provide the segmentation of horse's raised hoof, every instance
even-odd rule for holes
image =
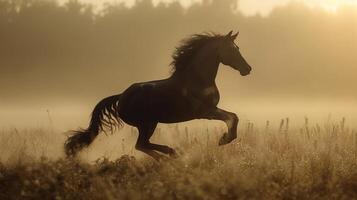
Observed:
[[[236,137],[232,136],[226,132],[226,134],[225,132],[221,138],[220,138],[219,143],[220,147],[222,145],[225,145],[233,141]]]

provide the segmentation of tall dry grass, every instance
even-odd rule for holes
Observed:
[[[228,145],[221,147],[217,146],[218,140],[224,128],[220,127],[203,129],[194,129],[175,125],[168,128],[158,128],[152,140],[169,144],[176,147],[180,154],[179,158],[156,162],[150,158],[139,154],[128,144],[136,138],[135,130],[129,131],[127,138],[116,142],[118,150],[125,154],[116,160],[101,156],[94,162],[89,162],[82,159],[71,160],[64,159],[61,148],[64,137],[47,130],[5,130],[1,131],[0,149],[2,165],[0,163],[0,199],[357,199],[357,132],[347,127],[345,118],[337,122],[330,121],[323,124],[311,124],[307,118],[301,128],[292,128],[289,118],[281,120],[279,126],[274,126],[268,121],[264,127],[257,127],[252,123],[245,123],[240,125],[239,139]],[[96,151],[100,142],[93,145],[89,151]],[[103,137],[103,144],[112,140]],[[83,152],[82,158],[89,152]]]

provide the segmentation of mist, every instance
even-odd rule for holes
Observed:
[[[324,118],[331,114],[337,117],[346,116],[355,121],[357,94],[355,80],[357,57],[357,7],[342,7],[335,13],[330,13],[318,8],[310,8],[298,3],[293,3],[274,9],[269,16],[246,16],[234,9],[239,5],[235,0],[207,1],[184,9],[179,3],[152,5],[151,1],[140,1],[129,9],[123,4],[107,5],[100,14],[92,6],[73,1],[63,5],[52,1],[41,1],[37,0],[16,2],[0,0],[0,126],[38,125],[39,127],[51,121],[64,128],[76,127],[87,122],[91,109],[101,99],[107,96],[120,93],[132,83],[165,78],[170,76],[171,54],[180,41],[192,34],[208,31],[224,34],[231,30],[240,31],[237,43],[243,55],[253,69],[249,77],[241,77],[236,71],[222,64],[216,81],[221,94],[220,107],[232,109],[245,120],[266,120],[270,118],[278,119],[289,116],[301,119],[305,116]]]

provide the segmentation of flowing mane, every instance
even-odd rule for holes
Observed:
[[[218,34],[212,33],[205,33],[201,34],[195,34],[187,38],[182,41],[181,42],[180,46],[176,47],[176,48],[172,56],[173,61],[171,62],[170,66],[172,66],[172,72],[179,71],[183,69],[191,62],[193,57],[200,48],[204,45],[211,41],[219,39],[223,37],[223,36]]]

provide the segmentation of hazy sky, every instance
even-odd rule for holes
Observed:
[[[335,12],[339,7],[344,6],[357,6],[357,0],[240,0],[238,6],[239,4],[239,10],[246,15],[250,16],[251,15],[260,14],[264,16],[268,15],[275,7],[285,5],[291,2],[302,2],[311,7],[318,7],[330,12]],[[81,2],[90,3],[100,6],[105,2],[118,3],[116,2],[123,3],[129,7],[133,6],[137,0],[80,0]],[[195,3],[200,3],[204,0],[151,0],[156,5],[161,2],[167,3],[171,3],[177,1],[184,7],[188,7]],[[59,0],[62,2],[66,2],[68,0]]]
[[[9,5],[9,9],[0,9],[0,126],[20,122],[35,124],[33,120],[48,121],[47,109],[51,111],[54,121],[64,123],[72,123],[71,127],[87,123],[88,115],[99,100],[107,96],[119,93],[133,83],[164,78],[169,76],[172,51],[179,41],[191,34],[212,31],[223,34],[231,30],[240,30],[240,35],[237,41],[243,55],[253,68],[251,76],[243,77],[228,67],[221,65],[216,82],[221,94],[220,107],[237,112],[242,119],[257,119],[256,115],[264,120],[272,117],[291,116],[288,112],[301,116],[315,114],[326,116],[330,113],[348,117],[357,113],[356,57],[357,47],[357,0],[324,0],[294,0],[301,2],[291,4],[292,0],[239,0],[239,7],[247,15],[253,15],[258,12],[266,17],[246,16],[231,12],[233,0],[216,0],[209,4],[198,5],[185,11],[182,7],[172,4],[165,7],[153,7],[145,1],[129,8],[134,1],[127,0],[128,7],[113,6],[99,17],[94,17],[92,12],[81,12],[76,3],[59,6],[49,1],[38,2],[29,7],[25,6],[20,12],[8,12],[13,6]],[[335,13],[324,12],[321,8],[332,11],[341,6],[340,10]],[[191,5],[191,0],[181,1],[183,7]],[[105,2],[97,0],[78,0],[88,3]],[[300,5],[317,6],[321,9],[311,9]],[[162,0],[153,0],[155,5]],[[195,0],[195,2],[208,1],[212,0]],[[268,16],[269,10],[275,8]],[[356,5],[345,8],[346,5]]]

